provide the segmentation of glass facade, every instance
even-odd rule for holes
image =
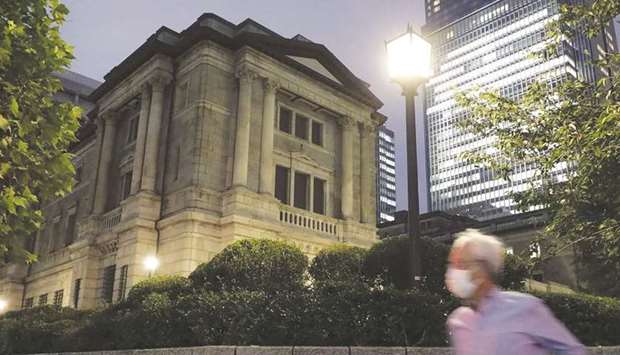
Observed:
[[[527,190],[537,178],[535,166],[526,162],[514,162],[510,181],[499,180],[493,171],[467,163],[460,158],[462,153],[468,151],[478,151],[493,155],[494,137],[478,137],[464,132],[456,127],[456,123],[468,114],[454,101],[455,92],[479,87],[499,91],[502,96],[518,99],[532,82],[539,80],[556,83],[570,76],[593,81],[595,74],[593,68],[586,64],[586,53],[592,53],[592,43],[582,38],[564,42],[557,56],[543,59],[534,57],[530,53],[545,46],[545,25],[557,17],[559,5],[557,0],[502,0],[484,6],[437,30],[424,28],[433,47],[434,75],[425,86],[425,124],[429,145],[427,151],[431,211],[442,210],[483,220],[519,212],[509,193]],[[560,164],[553,173],[558,181],[564,180],[567,164]]]
[[[377,184],[376,188],[377,200],[377,222],[393,221],[396,208],[396,186],[395,155],[394,132],[382,126],[378,130],[376,147],[377,167]]]

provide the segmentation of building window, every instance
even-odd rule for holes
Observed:
[[[275,196],[281,203],[288,204],[289,202],[289,175],[290,169],[280,166],[276,166],[275,187]]]
[[[139,116],[137,115],[130,118],[129,123],[127,140],[127,144],[134,142],[136,140],[138,132]]]
[[[48,299],[48,295],[47,293],[39,296],[38,303],[39,306],[47,305]]]
[[[107,303],[112,303],[113,299],[114,281],[115,277],[116,265],[112,265],[104,268],[103,274],[102,297],[103,301]]]
[[[308,131],[309,119],[306,117],[300,114],[296,114],[295,117],[295,136],[304,140],[308,140]]]
[[[119,302],[125,299],[125,296],[127,284],[128,270],[128,265],[124,265],[123,267],[122,265],[120,272],[119,289],[118,300]]]
[[[54,294],[54,306],[62,306],[63,299],[64,295],[64,290],[56,290]]]
[[[121,177],[120,196],[120,201],[122,201],[129,197],[131,189],[132,179],[132,171],[130,171],[126,173]]]
[[[81,279],[76,279],[74,282],[73,302],[74,308],[78,308],[80,294],[81,288]]]
[[[67,229],[65,237],[64,246],[68,246],[68,245],[72,244],[75,239],[76,223],[76,212],[71,213],[68,217]]]
[[[323,145],[323,126],[320,122],[314,121],[312,121],[312,143],[321,146]]]
[[[24,300],[23,307],[21,307],[25,309],[32,308],[34,305],[34,299],[33,297],[29,297]]]
[[[299,172],[295,172],[294,189],[294,207],[302,209],[309,209],[309,199],[308,199],[310,187],[310,179],[309,175]]]
[[[313,212],[320,214],[325,214],[325,181],[319,178],[314,177],[313,186]]]
[[[287,133],[292,133],[292,115],[293,117],[292,111],[283,107],[280,107],[279,114],[279,127],[280,131]]]

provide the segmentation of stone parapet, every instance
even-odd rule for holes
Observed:
[[[80,354],[87,355],[129,355],[133,354],[148,355],[363,355],[376,355],[449,355],[453,354],[452,349],[448,348],[374,347],[308,347],[304,346],[296,347],[269,347],[247,346],[213,346],[209,347],[176,348],[164,349],[136,350],[106,351],[102,351],[86,353],[62,353],[67,355],[71,354],[76,355]],[[588,348],[588,353],[594,355],[620,355],[620,346],[615,347],[596,347]]]

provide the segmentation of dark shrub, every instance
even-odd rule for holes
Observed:
[[[349,246],[338,244],[322,250],[319,253],[313,260],[309,269],[310,274],[316,283],[333,282],[341,282],[345,283],[358,282],[362,281],[362,268],[368,251],[362,248]]]
[[[303,309],[307,303],[306,292],[299,290],[295,292],[281,292],[270,294],[260,291],[252,291],[220,292],[204,291],[186,299],[181,307],[191,325],[194,342],[203,345],[294,345],[299,343],[298,339],[307,330],[302,327],[304,313]]]
[[[499,286],[504,289],[520,291],[524,289],[525,281],[529,274],[528,265],[523,259],[518,256],[507,254],[505,260],[502,275],[499,281]]]
[[[445,320],[448,313],[457,306],[456,302],[453,298],[392,289],[378,290],[371,290],[358,283],[347,287],[337,284],[325,285],[315,290],[305,316],[310,320],[310,327],[304,334],[310,335],[302,342],[308,345],[335,346],[403,346],[407,345],[430,346],[442,346],[447,344],[445,330]]]
[[[69,348],[70,340],[74,334],[86,321],[91,312],[85,311],[78,311],[71,308],[62,308],[54,306],[43,306],[30,309],[9,312],[0,318],[0,354],[40,353],[45,352],[58,352]]]
[[[191,289],[190,282],[188,278],[180,276],[156,276],[145,279],[133,286],[129,292],[127,298],[127,302],[131,304],[141,304],[151,293],[166,294],[170,299],[175,300],[189,293]]]
[[[407,235],[385,239],[371,248],[364,264],[364,272],[367,278],[384,287],[394,287],[398,289],[403,289],[407,288],[409,249],[409,241]],[[421,288],[421,291],[442,294],[447,294],[444,282],[444,278],[450,246],[422,237],[420,242],[422,261],[422,268],[425,278]],[[522,290],[528,271],[527,264],[517,256],[507,255],[505,266],[499,284],[503,289]]]
[[[363,270],[366,277],[376,283],[385,287],[394,287],[398,289],[405,289],[408,284],[409,252],[410,244],[407,236],[399,236],[385,239],[371,248],[366,259]],[[420,244],[422,260],[422,268],[425,278],[422,288],[425,291],[437,293],[445,293],[444,278],[449,250],[448,246],[426,238],[421,238]]]
[[[541,298],[559,319],[586,345],[593,346],[600,346],[620,345],[620,300],[616,299],[580,294],[540,293],[534,293],[537,297]]]
[[[227,247],[207,263],[199,265],[197,269],[189,275],[194,288],[216,291],[232,291],[239,290],[272,292],[294,290],[302,288],[304,283],[304,275],[308,263],[307,258],[300,249],[283,242],[267,240],[243,240],[234,243]]]
[[[178,305],[180,299],[191,294],[191,289],[188,279],[178,276],[159,276],[144,280],[134,286],[130,291],[126,301],[99,312],[92,319],[79,333],[77,341],[81,350],[133,349],[170,347],[191,345],[191,336],[187,320],[180,312]]]

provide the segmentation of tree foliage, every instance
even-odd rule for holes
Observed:
[[[67,148],[75,139],[75,133],[79,126],[80,109],[70,104],[59,104],[53,100],[53,96],[61,87],[60,81],[51,76],[53,72],[66,69],[72,58],[72,49],[60,37],[59,29],[68,13],[68,9],[57,0],[0,1],[0,256],[9,255],[32,260],[33,256],[23,249],[24,240],[40,228],[43,221],[41,206],[43,201],[62,195],[71,189],[74,170]]]
[[[620,84],[620,54],[607,52],[589,64],[610,74],[595,82],[569,76],[556,86],[542,81],[532,84],[524,95],[518,99],[507,98],[494,91],[474,90],[457,95],[457,101],[470,112],[460,123],[461,129],[479,136],[495,137],[494,149],[469,151],[462,156],[465,160],[493,168],[503,179],[510,179],[512,162],[530,163],[535,167],[537,176],[529,190],[512,195],[522,211],[541,206],[547,207],[551,217],[542,237],[548,257],[575,249],[581,275],[591,290],[608,295],[620,295],[620,207]],[[545,56],[557,54],[566,43],[561,39],[574,37],[577,33],[592,38],[601,34],[601,29],[620,13],[620,3],[615,0],[596,0],[587,5],[575,6],[562,5],[560,19],[549,27],[550,44]],[[558,174],[558,168],[568,168],[567,174]]]

